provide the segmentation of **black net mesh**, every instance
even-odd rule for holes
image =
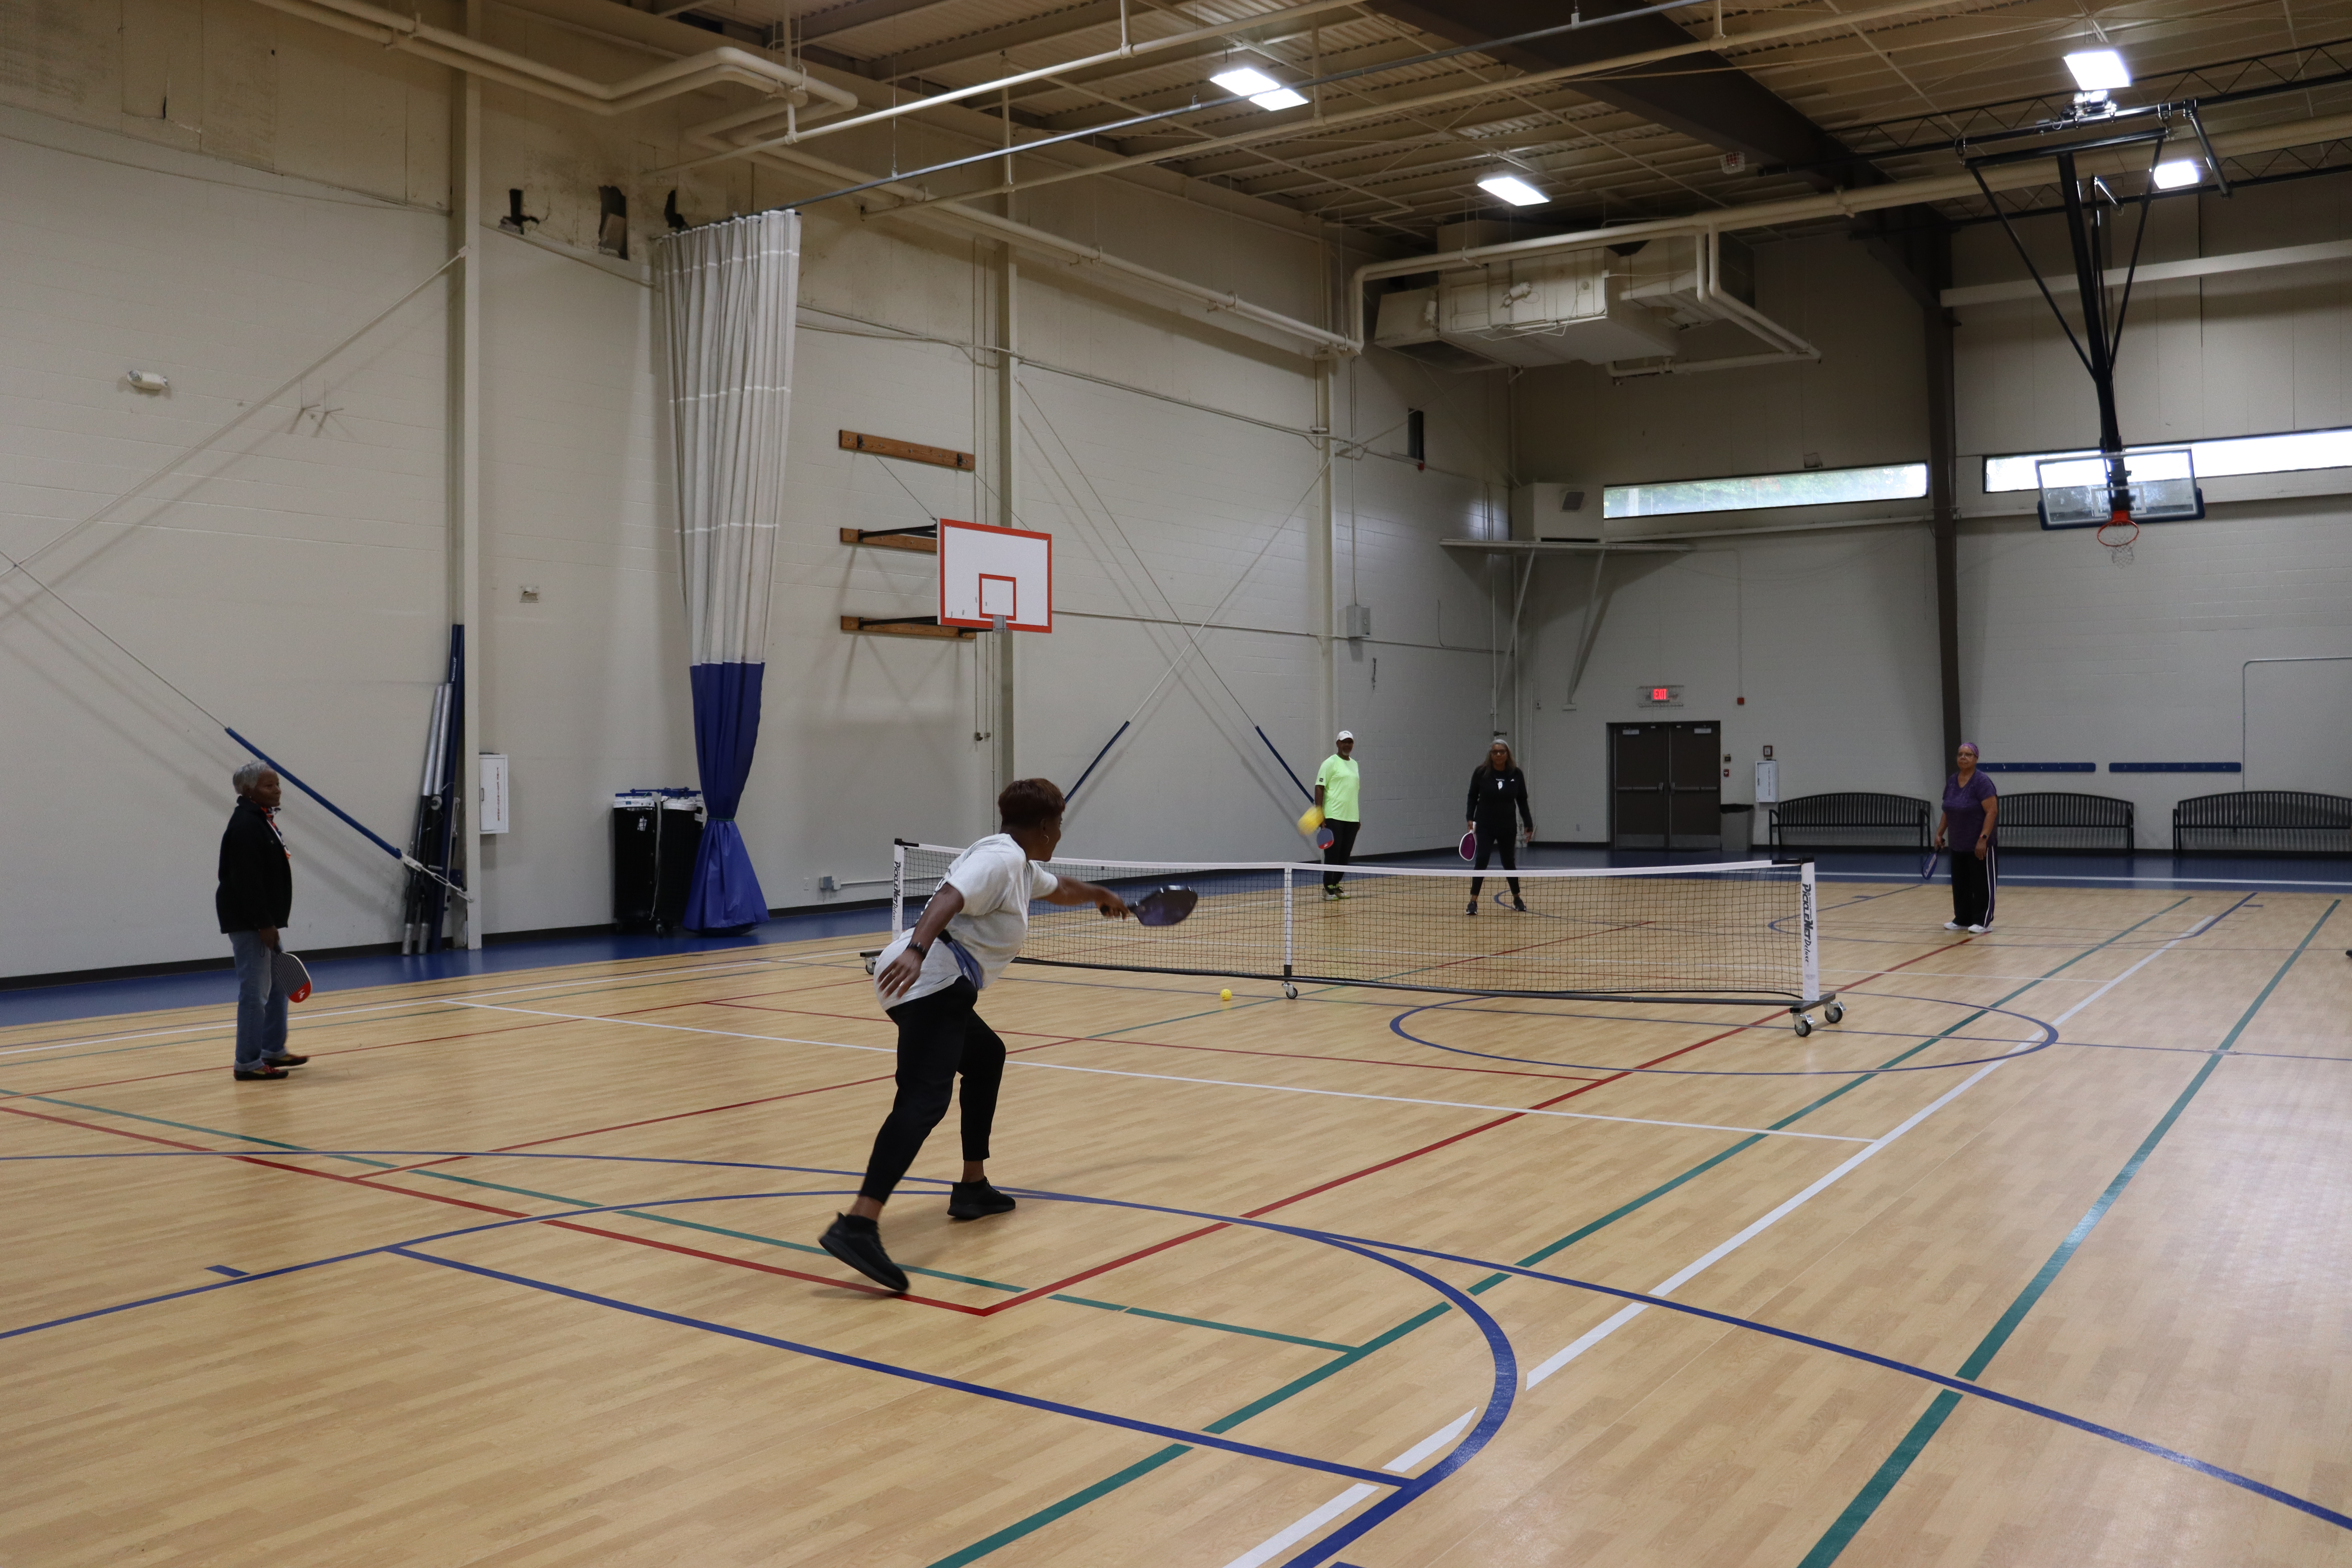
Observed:
[[[1112,888],[1132,903],[1160,886],[1185,886],[1200,895],[1196,911],[1179,926],[1154,928],[1103,917],[1094,908],[1034,904],[1020,963],[1365,985],[1484,994],[1808,1001],[1804,887],[1800,865],[1674,868],[1662,870],[1518,870],[1518,910],[1506,877],[1488,870],[1355,866],[1339,869],[1340,897],[1327,897],[1320,865],[1136,863],[1055,858],[1052,871]],[[904,846],[905,923],[910,925],[960,850],[937,846]],[[1474,918],[1472,885],[1483,879]]]

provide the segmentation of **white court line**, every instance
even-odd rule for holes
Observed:
[[[1228,1563],[1225,1568],[1256,1568],[1322,1525],[1381,1489],[1360,1482]],[[1475,1408],[1381,1467],[1391,1471],[1405,1472],[1456,1436],[1479,1414]]]
[[[1008,1058],[1006,1067],[1334,1098],[1478,1110],[1541,1117],[1618,1122],[1642,1125],[1854,1142],[1869,1141],[1847,1136],[1559,1111],[1474,1102],[1456,1102],[1267,1084],[1243,1080],[1222,1080]],[[558,1013],[457,1000],[454,1005],[590,1023],[610,1024],[771,1043],[798,1044],[895,1055],[896,1047],[863,1046],[803,1037],[782,1037],[656,1023],[645,1020]],[[1131,1044],[1075,1037],[1065,1043]]]
[[[1987,1065],[1765,1215],[1674,1274],[1648,1293],[1664,1296],[1779,1222],[2005,1064],[1996,1062]],[[1335,1498],[1225,1566],[1229,1568],[1256,1568],[1278,1551],[1343,1512],[1374,1489],[1360,1485]],[[1593,1348],[1649,1308],[1647,1303],[1636,1302],[1627,1306],[1525,1374],[1529,1390]],[[1409,1452],[1430,1452],[1461,1426],[1459,1422]]]
[[[856,951],[709,964],[695,964],[674,970],[649,970],[604,977],[615,980],[651,976],[680,976],[761,967],[803,966],[834,959],[861,956]],[[218,1020],[151,1030],[88,1037],[38,1046],[0,1049],[0,1057],[35,1053],[216,1030],[224,1024]],[[371,1005],[313,1011],[305,1009],[304,1023],[411,1007],[424,1007],[461,1000],[456,997],[426,996]],[[521,995],[536,991],[593,984],[587,976],[466,993],[467,996]],[[388,982],[392,984],[424,984],[435,982]],[[197,1004],[224,1006],[229,1004]]]

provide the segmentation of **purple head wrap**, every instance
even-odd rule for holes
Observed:
[[[1967,741],[1962,741],[1958,749],[1967,751],[1980,757],[1981,753],[1980,750],[1975,742]]]

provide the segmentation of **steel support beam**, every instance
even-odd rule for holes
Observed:
[[[1577,79],[1575,90],[1709,144],[1745,154],[1755,163],[1802,165],[1804,177],[1822,190],[1876,183],[1882,176],[1867,162],[1718,54],[1706,51],[1680,58],[1672,73],[1625,79],[1598,77]],[[1558,21],[1560,7],[1545,0],[1364,0],[1369,8],[1455,43],[1471,44],[1539,28]],[[1651,48],[1688,45],[1692,36],[1665,16],[1639,17],[1591,32],[1572,32],[1496,49],[1492,58],[1530,71],[1550,70]],[[1592,0],[1580,7],[1584,16],[1596,17],[1640,8],[1638,0]]]

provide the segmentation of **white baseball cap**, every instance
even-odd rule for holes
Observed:
[[[1343,729],[1337,733],[1336,740],[1340,741],[1351,741],[1356,738],[1351,731]]]

